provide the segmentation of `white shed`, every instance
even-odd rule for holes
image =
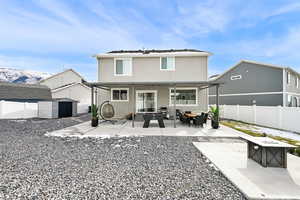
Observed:
[[[91,88],[90,88],[84,84],[85,81],[83,77],[78,73],[72,69],[68,69],[63,72],[59,73],[40,81],[40,84],[48,86],[51,90],[52,98],[65,98],[72,99],[77,101],[77,112],[80,113],[87,113],[89,109],[88,109],[91,103]]]
[[[77,101],[70,99],[64,98],[60,98],[62,99],[54,99],[47,101],[39,101],[38,104],[38,117],[41,118],[58,118],[76,116],[77,114]]]

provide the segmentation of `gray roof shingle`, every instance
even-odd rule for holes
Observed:
[[[118,50],[107,52],[110,53],[141,53],[145,54],[154,53],[161,53],[178,52],[206,52],[204,51],[203,51],[195,49],[153,49],[151,50]]]
[[[0,100],[47,100],[52,99],[50,88],[46,86],[34,84],[20,84],[14,83],[0,82]]]

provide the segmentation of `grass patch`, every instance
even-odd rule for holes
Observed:
[[[219,122],[221,123],[221,124],[236,130],[247,134],[255,137],[263,137],[263,134],[249,130],[238,127],[236,127],[240,122],[224,121]]]
[[[250,125],[240,122],[235,121],[231,121],[225,120],[227,121],[222,121],[220,122],[221,124],[236,130],[252,136],[257,137],[262,137],[265,135],[257,131],[251,130],[245,129],[240,127],[243,126],[248,126]],[[300,141],[295,140],[278,136],[268,135],[267,133],[267,137],[269,137],[275,140],[276,140],[287,143],[298,147],[289,151],[291,153],[295,155],[300,157]]]

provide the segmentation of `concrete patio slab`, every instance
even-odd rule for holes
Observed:
[[[143,122],[135,122],[135,128],[132,127],[131,121],[121,121],[116,124],[112,124],[108,122],[100,123],[98,127],[91,127],[90,122],[86,122],[70,127],[45,134],[48,136],[75,137],[81,137],[79,138],[88,137],[100,137],[107,138],[105,137],[126,136],[184,136],[207,137],[232,138],[238,138],[240,133],[234,130],[224,126],[222,126],[218,129],[212,129],[208,124],[202,128],[184,126],[179,123],[177,124],[177,128],[173,128],[173,123],[168,121],[166,123],[166,128],[159,128],[156,123],[152,123],[150,128],[142,128]]]
[[[247,198],[252,199],[300,199],[300,158],[292,155],[288,154],[288,169],[278,168],[265,168],[251,160],[247,159],[247,144],[241,141],[237,143],[225,142],[195,142],[194,144],[210,161],[214,163],[219,170],[235,185],[241,190]]]

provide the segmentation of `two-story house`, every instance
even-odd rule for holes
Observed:
[[[98,62],[98,82],[90,84],[91,86],[101,88],[98,92],[98,104],[108,99],[114,107],[116,117],[123,117],[130,113],[142,113],[156,112],[162,107],[167,107],[171,113],[175,113],[170,110],[179,109],[190,111],[199,112],[208,110],[208,95],[207,88],[212,85],[208,80],[208,58],[211,54],[208,52],[191,49],[180,49],[176,50],[173,49],[169,50],[147,50],[113,51],[106,53],[98,54],[94,55]]]
[[[219,76],[215,76],[212,80],[223,83],[219,92],[220,93],[219,100],[220,104],[227,105],[247,105],[268,106],[277,106],[300,107],[300,88],[299,83],[300,75],[294,70],[288,67],[277,66],[270,64],[254,62],[255,61],[242,60]],[[209,88],[209,103],[214,105],[216,101],[215,88]]]

